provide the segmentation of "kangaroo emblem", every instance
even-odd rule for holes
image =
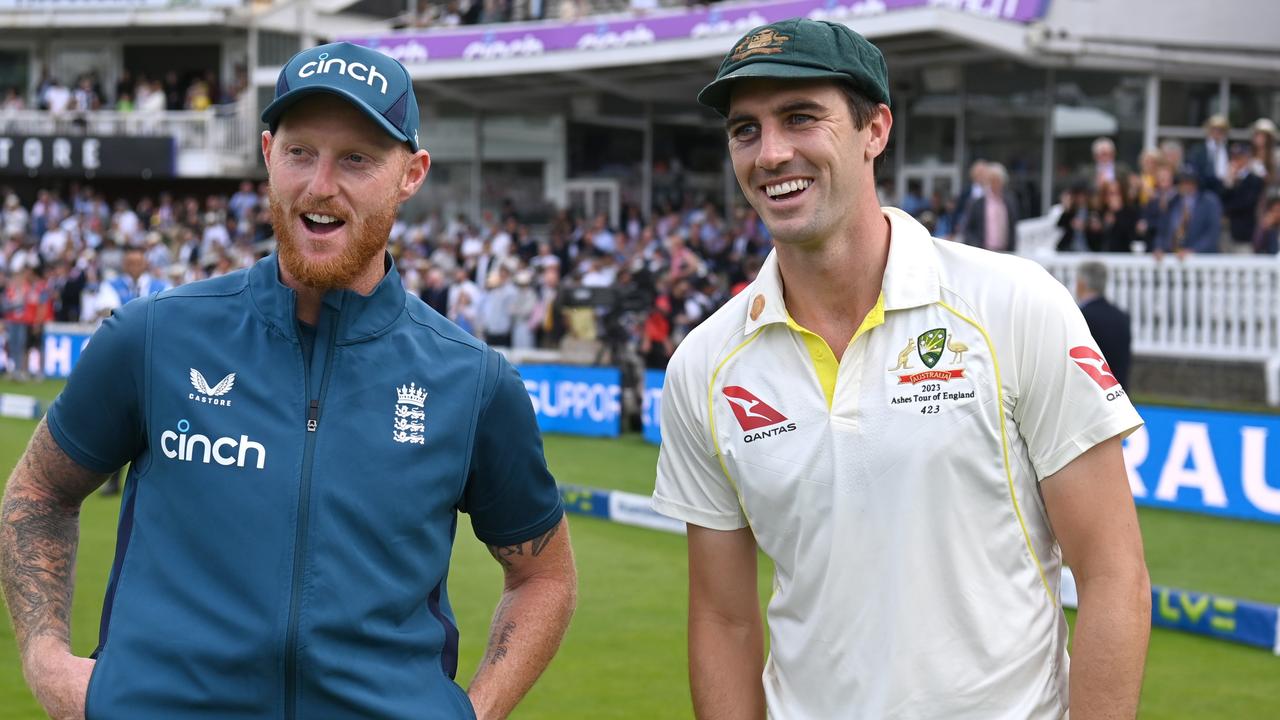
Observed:
[[[890,372],[901,370],[910,369],[909,361],[912,353],[915,348],[915,340],[909,338],[906,346],[898,355],[896,366],[889,368]]]

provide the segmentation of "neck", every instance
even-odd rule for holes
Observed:
[[[810,245],[777,247],[777,257],[784,288],[784,301],[790,314],[798,323],[823,337],[836,355],[840,357],[859,326],[876,302],[881,290],[890,241],[890,225],[877,206],[873,212],[858,213],[857,217],[866,219],[841,235]]]
[[[280,281],[296,293],[295,311],[297,319],[314,326],[318,321],[324,294],[331,290],[349,289],[366,296],[371,294],[386,273],[383,254],[378,254],[375,259],[348,285],[341,287],[316,287],[305,285],[292,276],[282,263],[279,267]]]

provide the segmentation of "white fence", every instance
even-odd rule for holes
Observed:
[[[1239,255],[1194,255],[1181,259],[1170,255],[1158,260],[1151,254],[1057,253],[1052,250],[1057,238],[1056,214],[1019,223],[1020,252],[1039,262],[1062,283],[1074,291],[1077,267],[1084,261],[1101,261],[1108,269],[1106,297],[1129,314],[1135,355],[1257,362],[1265,366],[1267,400],[1269,405],[1280,405],[1280,260],[1275,256]]]

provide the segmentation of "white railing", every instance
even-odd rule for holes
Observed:
[[[256,118],[250,118],[243,102],[198,111],[124,112],[109,110],[55,113],[38,110],[0,110],[0,134],[19,135],[40,135],[140,137],[173,137],[178,151],[199,151],[221,154],[242,155],[256,147]]]
[[[1057,253],[1033,256],[1059,280],[1074,291],[1077,268],[1083,261],[1101,261],[1108,269],[1106,297],[1130,315],[1134,354],[1153,356],[1259,362],[1265,365],[1267,403],[1280,406],[1280,261],[1274,256],[1234,255],[1196,255],[1181,259],[1169,255],[1160,260],[1151,255]]]

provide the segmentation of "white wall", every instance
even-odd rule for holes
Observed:
[[[1049,0],[1049,11],[1044,21],[1053,31],[1066,30],[1072,37],[1100,40],[1119,40],[1242,50],[1251,49],[1280,50],[1280,3],[1276,0]]]

